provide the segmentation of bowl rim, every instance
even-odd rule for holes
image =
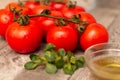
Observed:
[[[105,43],[100,43],[94,44],[86,49],[85,52],[85,54],[91,49],[96,46],[102,45],[106,44],[104,45],[120,45],[116,43],[111,43],[103,42]],[[120,50],[120,48],[115,49],[117,48],[109,48],[111,49]],[[104,50],[105,50],[105,49],[104,48]]]

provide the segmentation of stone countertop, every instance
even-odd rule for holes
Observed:
[[[52,75],[47,74],[43,69],[39,68],[36,69],[32,71],[28,71],[24,69],[24,63],[28,61],[29,59],[28,55],[24,55],[18,54],[11,49],[3,38],[0,37],[0,80],[97,80],[89,71],[86,67],[78,69],[72,76],[68,75],[65,75],[61,70],[57,73]],[[98,23],[100,23],[104,25],[108,30],[110,37],[109,43],[110,42],[112,42],[120,44],[120,37],[118,37],[120,34],[120,13],[118,5],[117,4],[115,8],[115,4],[108,4],[108,6],[101,0],[102,2],[98,4],[100,5],[96,7],[96,8],[89,12],[96,18],[96,19]],[[2,6],[8,2],[5,1],[12,1],[10,0],[1,0],[0,2],[0,6]],[[36,52],[38,53],[42,53],[42,49],[38,51]],[[106,2],[109,0],[103,0]],[[81,53],[81,51],[77,52],[80,53]],[[104,7],[102,6],[103,4],[104,6]],[[110,0],[112,1],[114,0]],[[118,3],[117,1],[116,3]],[[99,2],[100,0],[98,1]]]

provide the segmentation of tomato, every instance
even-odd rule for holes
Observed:
[[[6,40],[11,48],[16,51],[16,52],[25,54],[28,53],[35,51],[40,45],[41,44],[42,36],[43,33],[39,26],[36,25],[38,24],[34,21],[32,21],[30,20],[29,24],[23,26],[19,24],[16,22],[12,23],[14,24],[9,25],[9,28],[7,29],[6,36]]]
[[[45,9],[50,9],[49,6],[41,5],[37,6],[36,6],[33,11],[32,13],[35,14],[39,14]]]
[[[25,7],[20,5],[20,4],[16,2],[12,2],[8,4],[5,6],[6,11],[7,9],[9,12],[11,7],[11,9],[16,8],[16,10],[19,10],[17,11],[22,10],[22,14],[27,15],[25,14],[30,14],[30,9],[29,9]]]
[[[52,10],[51,9],[51,13],[50,16],[61,17],[63,17],[63,15],[60,11]]]
[[[16,2],[12,2],[8,3],[5,7],[6,10],[10,10],[10,8],[19,8],[20,7],[18,3]]]
[[[50,2],[50,8],[51,10],[55,10],[60,11],[66,6],[65,3],[59,2]]]
[[[51,43],[55,45],[56,46],[56,50],[60,48],[63,48],[67,51],[74,51],[76,49],[78,42],[78,35],[75,29],[68,25],[66,26],[62,26],[54,27],[54,28],[49,30],[47,34],[46,39],[47,43]]]
[[[89,47],[95,44],[104,42],[108,42],[109,37],[108,32],[104,26],[100,24],[96,23],[91,23],[93,24],[88,25],[83,33],[80,38],[80,47],[84,50],[85,50]]]
[[[40,22],[39,25],[43,30],[45,37],[46,35],[46,33],[51,29],[54,27],[56,27],[55,21],[57,20],[53,18],[43,17],[39,17],[38,20]],[[62,17],[63,16],[61,12],[53,10],[53,12],[52,10],[50,16],[58,17]]]
[[[69,7],[71,8],[65,7],[62,9],[62,14],[63,12],[64,17],[68,18],[72,18],[74,14],[75,15],[76,15],[81,12],[85,12],[85,9],[83,7],[79,6],[74,6],[76,7]]]
[[[94,15],[93,17],[90,13],[86,12],[82,12],[78,13],[80,14],[80,19],[86,22],[87,24],[96,23],[96,18],[95,20]]]
[[[44,34],[45,37],[46,35],[46,33],[51,29],[55,27],[56,27],[54,20],[55,21],[54,19],[47,18],[43,20],[42,20],[40,24],[40,26],[43,30]]]
[[[35,7],[40,5],[40,2],[32,1],[26,1],[24,5],[25,7],[30,9],[33,10],[34,10]]]
[[[14,17],[12,12],[8,11],[4,9],[0,9],[0,36],[5,37],[5,34],[8,27],[12,22],[13,24],[13,17]]]

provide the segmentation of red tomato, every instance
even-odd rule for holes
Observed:
[[[34,10],[35,7],[40,5],[40,2],[30,1],[26,1],[24,5],[25,5],[25,7],[30,9],[33,10]]]
[[[55,45],[56,47],[56,49],[63,48],[67,51],[74,51],[76,49],[78,42],[78,35],[75,29],[68,25],[69,26],[63,26],[55,27],[52,29],[48,31],[46,39],[47,43],[51,43]]]
[[[49,6],[41,5],[37,6],[36,6],[33,11],[33,14],[39,14],[45,9],[50,9]]]
[[[96,23],[96,20],[90,13],[86,12],[81,12],[79,13],[80,15],[80,19],[86,22],[87,24]]]
[[[85,9],[84,8],[79,6],[74,6],[76,7],[70,7],[72,8],[64,7],[62,10],[62,14],[63,12],[64,17],[68,18],[72,18],[74,14],[75,15],[76,15],[81,12],[85,12]]]
[[[5,7],[6,10],[10,10],[10,8],[19,8],[20,7],[18,3],[16,2],[12,2],[8,3]]]
[[[45,37],[46,35],[46,33],[51,29],[55,27],[56,27],[54,20],[55,21],[54,19],[47,18],[43,20],[42,19],[39,26],[43,29],[44,35]]]
[[[11,12],[4,9],[1,9],[0,12],[0,36],[5,37],[5,34],[8,27],[13,21],[13,16],[14,18],[13,13],[11,13]]]
[[[25,54],[25,53],[29,53],[37,49],[40,45],[42,38],[42,33],[43,35],[42,31],[38,25],[37,27],[37,23],[34,21],[30,21],[30,23],[24,26],[22,26],[16,22],[15,22],[9,26],[8,30],[7,28],[6,36],[6,40],[11,48],[17,52]]]
[[[60,11],[66,6],[65,3],[59,2],[50,2],[50,8],[51,10],[55,10]]]
[[[45,17],[39,17],[38,20],[40,22],[39,25],[43,30],[43,31],[46,37],[46,33],[51,29],[54,27],[56,27],[55,21],[56,19]],[[63,16],[61,12],[53,10],[53,12],[52,10],[50,16],[61,17]]]
[[[30,9],[27,8],[18,4],[17,2],[12,2],[8,4],[5,6],[6,11],[7,9],[9,12],[11,7],[11,9],[16,8],[16,10],[22,10],[22,14],[25,14],[23,15],[28,14],[30,13]]]
[[[109,36],[108,37],[108,32],[104,26],[100,24],[96,23],[91,23],[93,24],[88,25],[83,33],[80,38],[80,45],[83,50],[85,50],[89,47],[95,44],[104,42],[108,42]]]
[[[51,9],[51,13],[50,16],[61,17],[63,17],[63,15],[60,11],[52,10]]]

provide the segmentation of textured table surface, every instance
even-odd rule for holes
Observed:
[[[25,70],[23,64],[29,60],[29,55],[24,55],[18,54],[11,49],[3,38],[0,37],[0,80],[98,80],[98,79],[94,77],[86,67],[79,69],[71,76],[70,75],[66,75],[60,70],[58,73],[50,75],[46,73],[43,69],[39,68],[35,69],[37,70],[29,71]],[[120,3],[120,0],[115,0],[111,0],[111,3],[107,4],[109,5],[106,5],[109,0],[98,0],[99,3],[97,7],[91,11],[89,12],[96,18],[97,22],[102,24],[107,28],[109,32],[110,38],[109,42],[114,42],[120,44],[120,36],[119,38],[120,32],[120,12],[119,8],[120,8],[118,3]],[[0,0],[0,8],[4,8],[2,7],[11,0]],[[41,48],[39,51],[37,51],[38,54],[43,52]],[[78,56],[80,52],[81,53],[81,51],[79,51],[78,54]],[[112,1],[113,1],[114,4],[110,4],[112,3]],[[44,46],[40,47],[43,48],[44,48]],[[82,52],[83,55],[85,53],[83,52]],[[105,1],[106,3],[106,4],[104,3]],[[99,2],[101,1],[101,3]]]

